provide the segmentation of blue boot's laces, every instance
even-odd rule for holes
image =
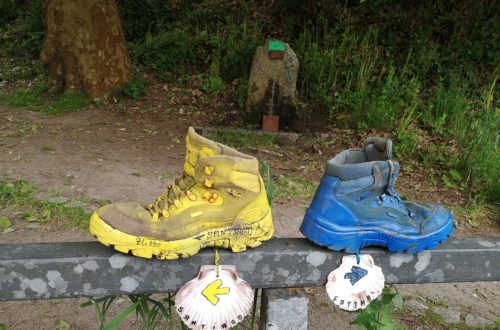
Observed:
[[[407,207],[404,201],[394,189],[394,185],[396,180],[397,173],[395,171],[393,162],[389,160],[388,162],[390,168],[387,186],[386,192],[379,196],[378,197],[380,204],[382,203],[389,197],[391,202],[398,201],[398,207],[404,210],[410,217],[415,218],[416,214]]]

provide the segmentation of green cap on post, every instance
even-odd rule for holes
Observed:
[[[268,54],[269,59],[276,60],[284,60],[285,43],[281,41],[275,40],[270,40],[269,39],[267,48]]]
[[[285,50],[285,43],[281,41],[277,40],[269,40],[268,45],[268,49],[267,47],[268,52],[275,51],[279,51],[284,52]]]

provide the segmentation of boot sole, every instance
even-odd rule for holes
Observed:
[[[229,248],[234,252],[240,252],[244,251],[249,247],[253,248],[261,245],[263,241],[269,240],[274,235],[274,229],[270,210],[264,219],[259,221],[239,226],[233,226],[217,228],[201,232],[195,236],[179,240],[171,241],[167,241],[151,238],[131,235],[118,230],[114,228],[101,219],[95,211],[91,217],[89,229],[91,234],[95,237],[103,244],[107,246],[111,246],[116,250],[123,253],[131,253],[135,256],[149,259],[154,257],[158,259],[165,259],[169,260],[189,257],[197,253],[201,249],[207,247],[212,247]]]
[[[380,246],[387,247],[391,252],[406,253],[416,253],[426,249],[430,250],[445,241],[452,235],[453,229],[453,219],[450,214],[447,224],[438,230],[430,234],[423,236],[418,236],[404,235],[386,230],[382,228],[355,228],[351,231],[334,231],[327,229],[320,225],[318,221],[307,212],[305,218],[299,230],[310,240],[320,246],[325,246],[334,251],[343,251],[351,253],[358,253],[360,249],[366,246]]]

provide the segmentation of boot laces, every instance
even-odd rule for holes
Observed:
[[[189,189],[193,187],[196,183],[194,178],[190,176],[183,172],[183,175],[175,180],[172,184],[168,186],[163,193],[158,196],[153,204],[149,204],[148,210],[152,216],[154,221],[158,220],[160,214],[164,216],[164,217],[168,217],[168,212],[170,207],[174,205],[178,207],[182,207],[182,203],[180,200],[180,198],[186,195],[191,198],[193,194]]]
[[[379,205],[381,204],[389,198],[390,202],[397,202],[398,207],[402,209],[406,212],[409,217],[415,218],[416,214],[407,207],[403,198],[401,198],[399,194],[394,190],[395,178],[396,174],[394,170],[394,165],[392,161],[388,161],[390,168],[387,186],[386,187],[386,192],[378,196]]]

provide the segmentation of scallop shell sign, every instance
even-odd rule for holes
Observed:
[[[217,273],[216,265],[203,265],[200,269],[198,276],[184,285],[177,293],[175,300],[176,310],[180,316],[182,321],[191,329],[209,330],[230,329],[243,320],[250,310],[252,306],[254,295],[253,290],[247,282],[239,278],[236,271],[236,267],[232,265],[220,265]]]
[[[341,265],[330,273],[327,280],[326,289],[328,295],[332,301],[342,309],[349,311],[353,311],[366,308],[372,300],[376,299],[380,294],[384,287],[385,278],[380,267],[375,265],[373,259],[370,255],[360,255],[359,264],[355,256],[343,256]]]

